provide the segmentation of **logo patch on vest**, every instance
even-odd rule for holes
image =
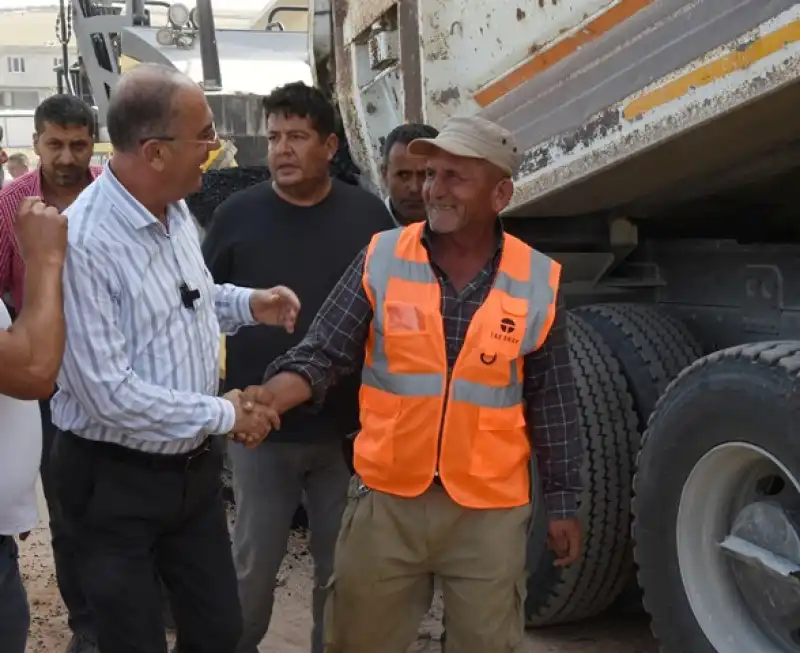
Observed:
[[[501,319],[498,331],[492,331],[489,336],[494,340],[515,345],[520,343],[519,338],[513,335],[517,328],[515,320],[507,317]]]

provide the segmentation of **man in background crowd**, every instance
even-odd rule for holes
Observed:
[[[15,230],[23,255],[32,269],[25,285],[26,304],[12,330],[10,315],[0,301],[0,650],[4,653],[24,653],[30,621],[30,610],[19,570],[16,537],[23,539],[38,523],[36,484],[40,462],[42,442],[40,416],[34,399],[47,397],[51,393],[64,350],[65,330],[61,277],[67,241],[66,219],[53,208],[48,208],[36,198],[25,198],[16,216]]]
[[[7,167],[10,176],[12,180],[16,179],[29,172],[29,163],[28,158],[24,153],[18,152],[8,156]]]
[[[38,106],[34,115],[34,149],[40,160],[39,166],[17,178],[8,186],[0,190],[0,291],[10,291],[17,311],[21,309],[24,265],[14,240],[12,218],[21,200],[26,196],[41,197],[45,204],[62,210],[71,204],[102,169],[90,166],[93,149],[93,135],[94,117],[89,106],[79,99],[69,95],[53,95]]]
[[[20,176],[0,191],[0,293],[10,292],[16,313],[23,309],[25,265],[14,235],[13,218],[25,196],[40,197],[46,205],[61,211],[70,205],[102,170],[90,166],[93,149],[94,116],[89,106],[77,98],[66,94],[50,96],[38,106],[34,115],[34,148],[41,162],[37,168]],[[49,400],[40,401],[43,437],[41,468],[42,483],[49,513],[53,552],[58,586],[68,612],[68,621],[73,636],[67,648],[67,653],[96,653],[94,624],[79,580],[74,558],[74,545],[64,528],[63,517],[55,496],[49,462],[55,431],[51,421]]]
[[[260,287],[281,284],[294,288],[304,305],[295,334],[281,334],[262,328],[247,329],[227,339],[226,390],[260,384],[267,365],[301,340],[316,313],[354,256],[367,245],[374,232],[392,228],[392,221],[380,199],[365,190],[331,178],[328,166],[338,148],[336,111],[320,91],[299,82],[280,87],[264,100],[267,118],[268,161],[272,179],[236,193],[217,209],[204,243],[205,258],[216,282]],[[236,507],[233,541],[245,628],[238,653],[254,653],[269,627],[278,571],[286,550],[293,517],[305,492],[311,532],[311,549],[315,564],[312,653],[323,653],[322,620],[326,584],[331,573],[334,549],[350,475],[342,450],[343,439],[358,428],[358,375],[352,375],[333,393],[317,415],[301,409],[285,414],[279,431],[252,452],[239,444],[230,444]]]
[[[384,142],[382,149],[381,175],[387,196],[386,203],[396,226],[407,226],[412,223],[425,220],[426,216],[422,193],[422,189],[425,179],[425,158],[410,156],[407,151],[408,144],[418,138],[435,138],[438,132],[434,127],[423,124],[410,123],[398,126],[389,133]]]

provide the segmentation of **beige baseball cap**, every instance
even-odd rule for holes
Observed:
[[[477,116],[456,116],[448,119],[437,136],[433,138],[414,139],[408,146],[408,153],[417,156],[429,156],[438,149],[456,156],[483,159],[495,165],[511,176],[515,174],[522,160],[522,156],[511,133],[499,125]]]

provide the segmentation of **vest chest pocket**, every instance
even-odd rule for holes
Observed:
[[[395,301],[387,301],[384,305],[384,333],[388,336],[411,336],[426,333],[429,329],[429,320],[425,312],[415,304]]]
[[[505,359],[513,359],[518,357],[526,331],[526,324],[529,307],[527,300],[513,297],[503,293],[497,293],[492,298],[492,310],[485,315],[484,320],[486,325],[482,344],[488,353],[494,353]]]
[[[439,373],[441,360],[437,354],[441,348],[441,338],[434,325],[434,316],[424,308],[410,302],[388,301],[384,304],[383,317],[383,345],[390,372],[405,374],[424,374]]]
[[[507,408],[478,407],[477,427],[473,437],[470,473],[475,477],[487,479],[499,479],[506,478],[516,470],[522,461],[526,461],[530,456],[530,446],[523,407],[522,404]]]

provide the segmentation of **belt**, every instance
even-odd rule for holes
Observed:
[[[58,434],[67,437],[76,444],[99,456],[154,470],[187,470],[198,464],[213,448],[211,436],[190,452],[175,454],[162,454],[139,451],[115,443],[89,440],[69,431]]]

